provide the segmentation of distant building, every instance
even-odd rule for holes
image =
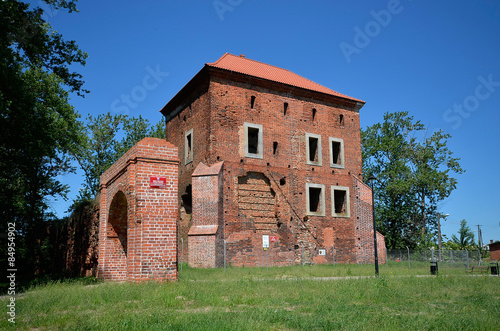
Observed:
[[[331,263],[334,259],[339,263],[373,262],[373,239],[371,190],[363,183],[361,152],[359,111],[366,102],[334,91],[284,69],[227,53],[215,62],[206,64],[161,110],[166,119],[166,140],[179,148],[179,206],[181,210],[178,229],[179,239],[183,238],[190,265],[197,267],[217,267],[223,264],[225,242],[227,262],[236,266],[265,266],[267,253],[270,265],[287,265],[299,263]],[[382,263],[385,259],[384,238],[378,233],[379,256]],[[269,239],[268,252],[264,251],[263,243]]]
[[[489,248],[490,252],[490,259],[493,260],[500,260],[500,241],[493,242],[493,240],[490,240]]]

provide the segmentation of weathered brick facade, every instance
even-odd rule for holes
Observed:
[[[132,281],[161,280],[177,280],[177,229],[178,207],[178,167],[179,163],[177,148],[164,140],[155,138],[145,138],[135,145],[101,176],[99,248],[98,276],[108,280],[128,280]]]
[[[223,257],[223,224],[219,224],[219,220],[222,219],[222,170],[223,163],[219,162],[211,167],[208,167],[201,162],[192,174],[193,200],[197,202],[193,205],[193,214],[196,215],[188,234],[189,238],[189,265],[195,267],[208,267],[212,268],[222,266],[223,262],[222,255]]]
[[[219,247],[226,241],[227,262],[237,266],[262,266],[266,264],[266,254],[262,246],[263,234],[275,237],[268,250],[270,265],[288,265],[298,263],[325,263],[332,260],[334,247],[336,262],[356,263],[373,261],[373,239],[371,191],[362,181],[362,171],[359,111],[364,102],[327,89],[285,70],[227,54],[215,63],[206,65],[162,110],[166,118],[166,139],[179,147],[179,201],[187,211],[193,209],[189,248],[189,262],[196,266],[217,266]],[[214,192],[196,192],[198,177],[192,173],[200,163],[208,165],[224,162],[219,175],[221,186],[217,197]],[[200,230],[195,229],[206,216],[200,212],[207,200],[222,208],[212,233],[204,236],[195,234]],[[207,254],[212,256],[209,264],[202,265],[195,261],[208,260]],[[378,249],[381,262],[385,260],[385,249]],[[379,247],[385,247],[382,236],[378,236]],[[282,81],[280,76],[290,77],[290,82]]]

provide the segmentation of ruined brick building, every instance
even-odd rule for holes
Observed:
[[[227,262],[237,266],[265,266],[266,254],[263,248],[263,235],[270,236],[268,253],[269,265],[288,265],[298,263],[331,263],[334,257],[337,262],[350,263],[373,262],[373,239],[371,191],[363,182],[360,137],[360,123],[359,112],[365,102],[336,92],[284,69],[227,53],[215,62],[206,64],[161,110],[166,119],[166,140],[179,148],[179,205],[181,212],[178,238],[183,238],[190,265],[198,267],[215,267],[223,265],[224,243]],[[383,236],[378,234],[379,255],[383,262],[385,255]]]

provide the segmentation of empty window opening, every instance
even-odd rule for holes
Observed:
[[[306,215],[304,218],[305,221],[310,216],[325,216],[325,193],[324,188],[326,187],[322,184],[306,183]]]
[[[335,213],[340,214],[345,214],[346,212],[346,192],[344,191],[338,190],[334,190],[334,203]]]
[[[309,161],[312,162],[317,163],[318,161],[318,147],[319,139],[317,138],[312,137],[310,138],[309,139]]]
[[[321,136],[316,134],[306,133],[306,156],[307,164],[321,166],[322,164],[322,155],[321,140]]]
[[[248,130],[248,135],[247,139],[248,143],[248,153],[254,154],[258,154],[259,153],[258,149],[259,143],[259,129],[257,128],[253,128],[249,127]]]
[[[245,153],[245,157],[258,158],[263,159],[263,134],[262,125],[248,123],[244,123],[245,139],[244,143]]]
[[[332,160],[333,164],[340,165],[342,165],[341,152],[341,143],[337,141],[332,141]]]
[[[255,104],[255,101],[256,97],[255,96],[251,96],[251,109],[253,109]]]
[[[299,249],[299,245],[297,244],[295,244],[294,247],[294,249]]]
[[[284,115],[288,114],[287,113],[288,108],[288,104],[286,101],[284,104]]]
[[[192,129],[185,133],[185,144],[184,148],[185,156],[185,164],[191,163],[193,160],[193,129]]]
[[[277,154],[278,142],[273,142],[273,153],[275,156],[276,152]]]
[[[344,187],[332,186],[332,216],[341,217],[350,217],[349,193],[349,187]]]
[[[191,137],[192,139],[191,135],[189,135],[186,137],[187,147],[187,158],[189,159],[191,158],[192,150],[192,144],[191,139],[192,141]]]
[[[312,108],[312,119],[314,122],[316,115],[317,111],[316,108]]]
[[[342,126],[344,125],[344,116],[345,115],[341,114],[339,116],[339,125]]]
[[[343,139],[329,137],[330,149],[330,166],[336,168],[344,168],[344,148]]]
[[[321,188],[309,188],[309,211],[313,213],[316,213],[320,211],[320,207]]]

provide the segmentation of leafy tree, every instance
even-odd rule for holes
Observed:
[[[425,247],[431,245],[432,233],[437,224],[436,214],[437,204],[450,195],[457,183],[456,179],[450,176],[454,173],[459,174],[463,173],[457,159],[453,157],[446,145],[450,135],[437,131],[427,138],[425,136],[426,131],[424,126],[420,121],[416,121],[406,112],[385,113],[383,123],[378,123],[361,131],[363,164],[363,170],[366,179],[372,176],[378,179],[374,185],[376,201],[376,212],[379,231],[386,236],[386,245],[390,248],[403,248],[407,246],[413,248],[419,245]],[[422,134],[419,140],[418,134]]]
[[[465,219],[463,219],[460,223],[460,227],[458,231],[458,238],[454,233],[452,236],[451,240],[458,248],[462,250],[466,249],[470,249],[474,247],[475,246],[474,239],[474,233],[468,225],[467,227],[467,223]]]
[[[51,217],[48,211],[48,198],[66,198],[68,187],[57,180],[58,176],[73,171],[70,161],[70,153],[81,141],[81,128],[77,119],[79,115],[69,103],[69,93],[74,92],[82,96],[87,91],[82,88],[84,82],[79,74],[70,70],[70,66],[77,64],[84,65],[87,55],[79,49],[74,41],[64,41],[60,34],[52,30],[50,25],[42,19],[43,11],[39,8],[30,9],[29,4],[19,1],[7,0],[0,2],[0,100],[0,214],[2,219],[0,232],[5,233],[7,222],[15,222],[17,231],[16,251],[18,262],[26,266],[23,270],[28,273],[36,270],[35,266],[40,263],[40,244],[37,240],[37,235],[44,231],[43,221]],[[48,0],[44,1],[56,9],[64,8],[71,12],[76,10],[75,1]]]
[[[161,121],[154,126],[150,126],[149,121],[139,116],[138,118],[128,117],[125,115],[113,114],[109,113],[97,115],[97,117],[89,116],[85,128],[85,135],[82,143],[76,150],[74,154],[84,172],[85,178],[84,186],[77,201],[83,201],[94,198],[99,191],[100,177],[107,169],[135,144],[145,137],[150,137],[165,138],[164,125]]]

